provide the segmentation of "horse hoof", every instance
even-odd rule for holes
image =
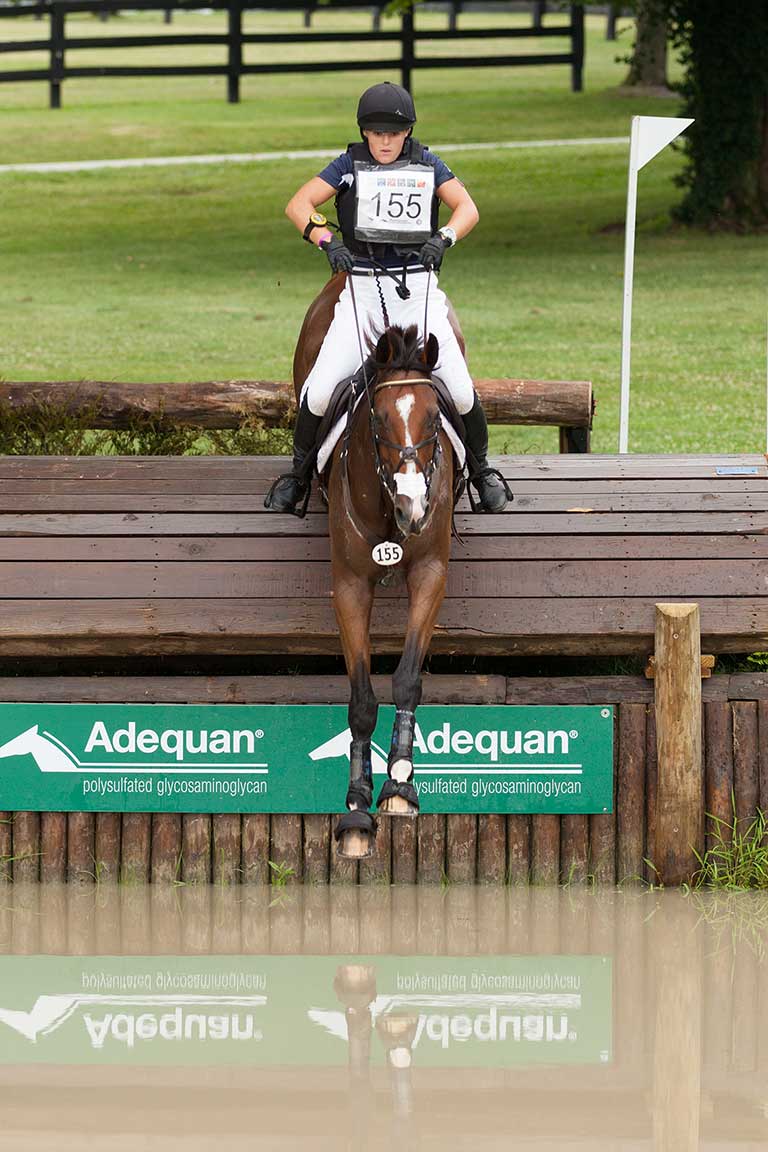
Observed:
[[[373,856],[375,841],[375,834],[356,829],[352,829],[341,834],[337,841],[337,854],[341,859],[352,860],[362,860]]]
[[[393,796],[388,799],[383,800],[378,807],[378,811],[382,814],[400,817],[415,818],[418,814],[418,808],[414,807],[408,800],[400,796]]]
[[[377,800],[377,808],[380,813],[398,817],[415,818],[419,812],[418,795],[413,784],[409,781],[398,781],[388,777],[383,784]]]

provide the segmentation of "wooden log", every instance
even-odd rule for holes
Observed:
[[[404,820],[395,820],[392,825],[392,842],[391,879],[393,884],[411,885],[416,883],[417,873],[418,820],[408,819]]]
[[[657,786],[658,773],[657,768],[657,740],[655,714],[655,707],[651,705],[648,712],[646,724],[646,852],[644,876],[647,882],[651,884],[658,882],[658,878],[651,860],[655,838],[656,816]]]
[[[435,813],[422,813],[417,819],[417,883],[422,884],[440,884],[446,876],[446,816]]]
[[[231,885],[240,883],[241,875],[241,816],[236,813],[219,813],[212,816],[212,826],[213,883],[217,885]]]
[[[646,705],[623,703],[619,711],[619,769],[617,785],[617,879],[620,883],[641,881],[644,873],[645,842],[645,763],[646,741]]]
[[[36,883],[40,877],[40,858],[41,852],[40,829],[40,816],[38,812],[16,811],[13,826],[13,875],[14,883]]]
[[[93,883],[95,879],[95,818],[93,813],[81,813],[73,812],[68,814],[67,825],[67,878],[70,883]]]
[[[62,883],[66,881],[67,837],[67,813],[43,812],[40,816],[41,860],[40,867],[40,878],[43,883]]]
[[[272,882],[288,883],[293,884],[301,881],[302,874],[302,821],[300,816],[291,814],[273,814],[271,820],[271,834],[269,859]]]
[[[122,817],[120,813],[98,812],[95,818],[95,872],[99,883],[116,883],[120,877],[121,857]]]
[[[512,885],[525,885],[529,884],[531,867],[530,854],[530,839],[531,833],[530,816],[523,814],[509,814],[507,818],[507,849],[508,853],[507,868],[507,874],[508,882]]]
[[[13,839],[12,835],[13,823],[13,813],[9,811],[0,811],[0,885],[12,882],[12,869]]]
[[[392,824],[400,822],[404,820],[413,823],[415,819],[395,817],[384,814],[378,816],[378,831],[374,844],[373,855],[359,862],[359,881],[360,885],[379,884],[389,884],[391,880],[392,834]]]
[[[506,817],[502,814],[481,814],[478,819],[477,879],[479,883],[499,885],[505,883],[507,846],[506,845]]]
[[[733,759],[735,807],[741,833],[745,832],[748,824],[754,819],[759,800],[758,725],[757,701],[740,701],[732,703],[733,715],[733,736],[734,754]]]
[[[656,668],[655,687],[658,763],[657,808],[654,862],[665,885],[679,884],[689,879],[696,867],[694,850],[701,852],[703,848],[703,802],[700,659],[701,653],[698,604],[657,604],[655,647]]]
[[[15,410],[40,406],[60,408],[69,412],[88,411],[89,426],[96,428],[119,428],[129,426],[140,413],[161,413],[170,421],[206,428],[234,428],[241,425],[245,417],[256,418],[269,426],[284,426],[296,416],[291,384],[265,381],[237,381],[174,383],[125,383],[82,381],[76,382],[4,382],[2,394],[4,402]],[[588,427],[591,419],[592,388],[587,381],[537,381],[481,378],[475,380],[475,386],[483,402],[489,423]]]
[[[269,880],[269,868],[270,816],[264,813],[242,815],[242,863],[244,884],[267,884]]]
[[[759,803],[762,811],[768,814],[768,699],[760,699],[758,703],[759,766],[759,788],[760,796]]]
[[[618,717],[614,713],[614,768],[613,791],[613,812],[590,814],[589,819],[589,874],[597,884],[613,885],[616,881],[616,804],[619,748],[618,737]]]
[[[560,870],[560,816],[551,814],[537,814],[532,816],[531,859],[531,881],[535,884],[558,884]]]
[[[180,813],[155,813],[152,817],[151,856],[151,875],[153,883],[168,885],[180,880],[182,872],[182,817]]]
[[[185,884],[209,884],[211,879],[211,817],[206,814],[184,814],[182,818],[182,878]]]
[[[588,876],[589,838],[589,816],[580,814],[562,815],[560,822],[560,876],[562,884],[579,885],[586,883]]]
[[[356,884],[358,879],[359,864],[357,860],[342,858],[337,849],[338,842],[335,837],[335,831],[341,815],[335,814],[331,819],[331,846],[329,864],[329,873],[330,883],[339,885]]]
[[[733,709],[728,702],[712,701],[704,704],[706,742],[705,747],[705,796],[706,828],[706,848],[710,849],[720,840],[730,844],[734,812],[734,778]]]
[[[446,852],[446,872],[448,880],[451,884],[473,884],[476,879],[477,853],[477,815],[463,813],[461,814],[449,814],[446,818],[447,831]]]
[[[121,856],[121,879],[123,883],[147,884],[150,878],[151,860],[151,815],[146,813],[125,812],[122,821]]]
[[[315,814],[308,814],[303,817],[303,879],[305,884],[326,884],[329,878],[330,856],[331,819],[329,815]]]

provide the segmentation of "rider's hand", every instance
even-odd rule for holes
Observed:
[[[450,246],[446,240],[440,233],[435,233],[422,247],[419,254],[420,263],[426,268],[436,271],[440,269],[445,251]]]
[[[320,246],[326,254],[333,273],[342,271],[351,272],[354,266],[354,257],[342,240],[335,236],[331,236],[330,238],[321,242]]]

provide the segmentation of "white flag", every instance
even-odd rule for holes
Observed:
[[[694,120],[686,118],[638,116],[633,118],[633,136],[636,132],[636,148],[635,152],[636,166],[638,170],[644,166],[686,129]]]

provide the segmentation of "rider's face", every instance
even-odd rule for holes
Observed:
[[[376,162],[382,164],[387,164],[399,159],[405,141],[408,135],[408,131],[382,131],[364,130],[364,135],[367,141],[370,152]]]

